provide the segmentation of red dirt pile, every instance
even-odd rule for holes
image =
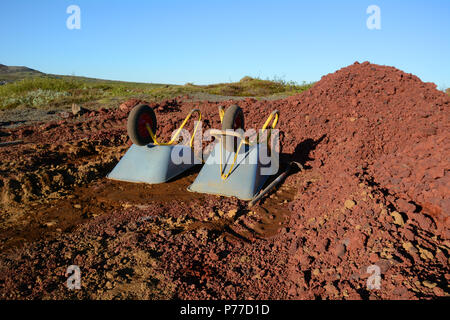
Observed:
[[[285,130],[289,151],[298,142],[310,137],[314,150],[310,156],[315,159],[308,163],[315,174],[313,183],[304,180],[294,204],[293,229],[299,238],[307,234],[315,235],[307,240],[298,249],[294,260],[301,265],[317,260],[321,260],[318,274],[334,268],[353,270],[355,278],[366,273],[364,262],[391,266],[402,265],[402,271],[398,270],[397,278],[402,279],[403,275],[416,272],[417,267],[431,258],[430,271],[434,280],[439,279],[445,283],[448,272],[448,250],[432,250],[429,238],[449,240],[450,181],[449,168],[449,97],[437,90],[434,84],[421,82],[418,78],[391,67],[357,63],[322,78],[313,89],[301,95],[287,99],[287,104],[280,107],[284,115],[295,109]],[[293,271],[293,280],[304,277],[299,269]],[[302,287],[295,285],[292,293],[301,297]],[[391,285],[401,297],[406,289]],[[330,280],[336,275],[333,270]]]

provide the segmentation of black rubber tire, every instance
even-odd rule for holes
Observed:
[[[236,130],[240,129],[244,130],[244,126],[245,126],[243,110],[237,105],[231,105],[226,111],[223,118],[222,125],[222,130]],[[232,152],[236,152],[240,142],[238,138],[227,136],[225,136],[224,144],[227,151]]]
[[[127,131],[128,135],[133,143],[139,146],[143,146],[149,144],[152,140],[151,136],[146,129],[144,130],[142,125],[146,122],[151,122],[150,125],[153,133],[155,134],[157,129],[157,122],[155,113],[153,109],[149,106],[144,104],[140,104],[133,108],[128,117],[127,124]],[[144,119],[141,118],[144,117]]]

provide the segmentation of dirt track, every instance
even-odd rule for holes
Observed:
[[[290,98],[272,101],[241,100],[237,103],[245,110],[246,128],[259,128],[273,109],[280,109],[283,165],[292,159],[302,163],[305,169],[291,174],[281,187],[254,209],[248,210],[245,202],[234,199],[189,193],[184,189],[194,179],[199,169],[192,170],[180,178],[161,186],[138,185],[109,181],[104,178],[128,148],[125,124],[128,112],[138,101],[131,101],[116,110],[103,110],[78,117],[0,131],[1,141],[25,140],[26,144],[0,148],[1,219],[0,297],[5,298],[208,298],[305,299],[427,298],[448,295],[450,235],[449,230],[450,194],[449,159],[449,97],[431,84],[391,67],[357,63],[322,78],[311,90]],[[160,136],[168,137],[191,108],[199,106],[204,116],[204,129],[219,127],[218,105],[227,106],[235,102],[196,102],[180,98],[153,105],[157,113]],[[71,264],[79,265],[82,271],[82,291],[67,291],[65,270]],[[381,290],[367,290],[367,267],[373,264],[381,267]]]

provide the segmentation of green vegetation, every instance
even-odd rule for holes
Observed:
[[[224,83],[201,86],[190,85],[191,87],[198,88],[211,94],[230,96],[253,97],[259,97],[275,95],[291,95],[299,93],[308,89],[313,85],[304,83],[300,85],[292,81],[288,82],[280,79],[268,80],[263,80],[258,78],[254,78],[246,76],[238,82],[232,83]]]
[[[130,97],[136,97],[156,100],[160,100],[180,95],[189,92],[183,86],[179,86],[156,84],[131,83],[84,78],[68,76],[61,77],[51,76],[38,77],[28,78],[0,86],[0,108],[31,107],[59,106],[68,105],[73,103],[98,102],[98,104],[108,104],[115,100]]]
[[[187,84],[183,86],[175,85],[137,83],[103,80],[71,76],[42,75],[33,74],[33,76],[5,84],[0,86],[0,109],[23,107],[30,107],[35,108],[64,106],[76,103],[83,103],[95,106],[116,104],[125,99],[132,97],[153,101],[159,101],[182,95],[201,93],[228,96],[251,97],[286,96],[299,93],[310,88],[313,84],[304,84],[300,85],[293,82],[288,82],[280,80],[267,80],[245,77],[238,82],[207,85],[199,85]]]

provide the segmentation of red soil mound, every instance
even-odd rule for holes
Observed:
[[[285,105],[280,106],[285,119],[290,115],[284,129],[287,133],[285,147],[291,151],[299,141],[308,138],[313,139],[310,145],[315,149],[310,156],[315,159],[308,163],[316,173],[316,180],[311,186],[307,183],[301,188],[293,207],[298,221],[293,227],[299,235],[313,233],[313,237],[306,247],[313,247],[313,254],[299,250],[298,261],[322,260],[326,265],[338,263],[337,257],[345,260],[374,262],[386,257],[407,261],[399,257],[414,254],[390,247],[390,242],[395,241],[400,246],[410,248],[410,240],[421,250],[419,239],[437,233],[444,239],[449,239],[449,164],[450,154],[448,145],[449,135],[449,97],[436,89],[434,84],[421,82],[418,78],[391,67],[355,63],[323,78],[310,91],[288,99]],[[442,265],[448,272],[448,260],[438,251]],[[327,254],[326,249],[334,246],[335,252]],[[383,253],[383,245],[390,249],[392,253]],[[418,265],[422,259],[416,255],[413,259]],[[377,238],[381,239],[382,245],[378,247]],[[316,222],[323,219],[323,225]]]
[[[357,63],[322,78],[313,89],[301,95],[287,99],[287,105],[283,108],[285,117],[295,106],[302,111],[292,115],[288,128],[294,139],[309,137],[317,139],[319,135],[326,135],[328,139],[318,151],[322,153],[320,160],[334,168],[339,164],[339,171],[350,171],[357,177],[365,176],[395,198],[396,207],[401,211],[409,214],[420,212],[433,217],[440,231],[448,230],[449,224],[448,217],[450,209],[449,188],[450,183],[449,168],[450,150],[448,144],[449,132],[449,97],[437,89],[433,83],[423,83],[417,77],[394,68],[374,65],[366,62],[362,64]],[[305,127],[305,134],[301,127]]]

